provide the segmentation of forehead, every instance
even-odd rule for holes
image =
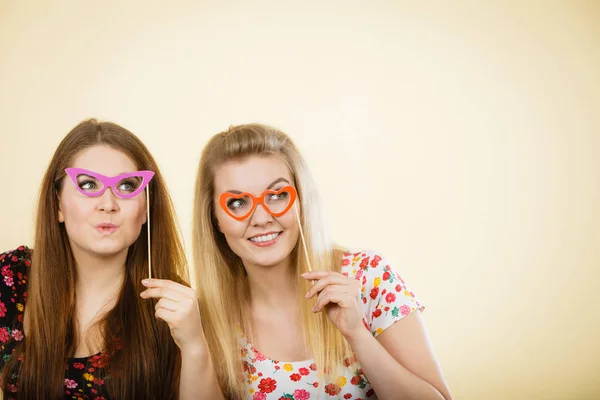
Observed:
[[[71,167],[85,169],[107,176],[115,176],[124,173],[137,171],[137,167],[131,158],[121,151],[115,149],[105,145],[96,145],[85,149],[75,155]]]
[[[274,181],[280,178],[286,178],[292,185],[293,181],[292,176],[286,163],[279,156],[253,156],[240,160],[232,160],[218,166],[215,172],[215,194],[217,195],[228,190],[237,190],[243,192],[250,192],[254,194],[261,194]]]

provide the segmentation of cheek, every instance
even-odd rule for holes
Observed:
[[[245,233],[247,225],[247,220],[243,221],[238,221],[232,218],[221,211],[217,211],[216,218],[218,223],[219,229],[226,237],[235,238],[242,238]]]
[[[286,229],[294,231],[298,231],[298,225],[296,217],[293,213],[293,211],[291,211],[278,218],[278,221],[281,226]]]
[[[89,217],[93,212],[93,207],[87,199],[73,199],[66,196],[60,200],[60,205],[62,213],[64,217],[65,225],[73,227],[86,220],[90,218]]]
[[[146,221],[146,203],[144,198],[138,198],[134,200],[136,201],[130,203],[128,202],[123,205],[121,209],[126,218],[132,221],[137,225],[143,225]]]

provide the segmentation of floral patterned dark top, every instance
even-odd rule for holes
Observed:
[[[24,309],[27,298],[27,286],[29,270],[31,263],[31,249],[22,246],[14,250],[0,254],[0,369],[4,366],[18,342],[24,339],[23,326]],[[65,368],[64,390],[65,394],[64,399],[76,399],[105,400],[109,399],[105,382],[108,378],[106,374],[109,358],[104,352],[88,357],[72,358],[68,359]],[[18,389],[18,377],[8,382],[4,395],[7,400],[13,399]]]

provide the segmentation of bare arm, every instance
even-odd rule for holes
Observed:
[[[211,357],[209,351],[198,348],[197,350],[182,350],[181,354],[182,358],[179,399],[181,400],[212,399],[224,399],[215,374]]]
[[[212,361],[202,327],[197,296],[192,288],[168,280],[150,279],[141,282],[148,288],[139,295],[144,298],[156,298],[160,300],[156,303],[156,317],[166,322],[169,326],[171,334],[181,353],[182,360],[179,393],[179,400],[211,400],[224,398],[217,380]]]
[[[436,359],[425,328],[420,311],[415,311],[395,323],[374,339],[369,330],[363,329],[347,340],[358,359],[364,372],[379,398],[384,399],[437,399],[452,400],[451,393],[443,377],[441,369]]]

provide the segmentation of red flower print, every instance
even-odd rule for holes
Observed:
[[[85,367],[85,365],[83,363],[77,362],[73,364],[73,367],[77,369],[83,370]]]
[[[18,261],[18,257],[15,255],[13,255],[11,259],[13,262],[17,262]]]
[[[373,318],[377,318],[381,316],[382,314],[382,313],[381,309],[376,309],[373,313]]]
[[[373,389],[369,389],[366,394],[367,397],[370,397],[374,395],[375,393]]]
[[[354,385],[359,385],[362,379],[360,375],[356,375],[351,378],[351,384]]]
[[[275,370],[279,370],[281,367],[279,365],[275,365],[274,369],[275,367]]]
[[[386,294],[387,292],[386,288],[385,290],[384,288],[381,293],[382,296]]]
[[[379,287],[375,287],[371,289],[370,294],[371,299],[374,300],[376,299],[379,293]]]
[[[95,385],[104,385],[105,381],[103,379],[99,378],[94,378],[94,380],[93,381]]]
[[[316,371],[317,368],[315,363],[312,363],[309,367],[311,370]]]
[[[257,375],[257,376],[262,377],[263,376],[262,372],[259,372]]]
[[[98,397],[95,397],[94,400],[106,400],[106,398],[102,396]]]
[[[22,332],[20,330],[16,329],[12,331],[11,335],[16,341],[20,341],[23,340],[24,336]]]
[[[383,280],[386,281],[390,278],[391,274],[387,271],[385,271],[382,277]]]
[[[99,355],[95,355],[89,359],[87,361],[91,362],[92,366],[98,368],[104,368],[108,366],[109,357],[105,354],[107,353],[103,353]]]
[[[297,373],[293,373],[295,374],[290,375],[290,378],[291,380],[296,382],[300,380],[301,379],[301,375]]]
[[[400,284],[397,284],[395,287],[396,292],[401,292],[402,290],[402,288]]]
[[[319,383],[317,382],[315,382],[311,385],[316,388],[319,386]]]
[[[362,297],[362,300],[365,305],[367,302],[367,298],[366,297]]]
[[[300,368],[298,372],[301,374],[299,375],[305,376],[309,375],[310,372],[309,371],[307,368]]]
[[[0,302],[0,317],[5,317],[7,309],[6,308],[5,304],[1,301]]]
[[[2,327],[1,329],[0,327],[0,342],[4,343],[5,342],[9,339],[10,336],[6,327]]]
[[[252,399],[255,400],[266,400],[266,394],[261,392],[255,392]]]
[[[332,383],[325,386],[325,392],[331,396],[335,396],[339,394],[341,391],[341,387],[336,384],[335,384]]]
[[[349,393],[348,393],[344,395],[344,399],[349,399],[353,396]]]
[[[294,391],[293,396],[294,400],[308,400],[310,397],[310,393],[307,391],[303,389],[298,389]]]
[[[350,260],[348,258],[344,258],[342,262],[342,266],[346,266],[350,264]]]
[[[385,312],[389,311],[390,307],[386,306],[384,309],[384,311],[387,311]]]
[[[394,293],[391,292],[386,295],[385,300],[387,303],[391,303],[395,301],[396,297]]]
[[[273,379],[269,378],[264,378],[263,380],[262,378],[258,386],[261,392],[266,393],[270,393],[276,389],[277,385],[277,381]]]
[[[365,269],[367,268],[369,261],[369,257],[364,258],[361,262],[360,267],[360,269],[366,270]]]
[[[24,262],[24,263],[28,268],[30,266],[30,262],[27,258]]]
[[[250,374],[255,374],[256,372],[256,368],[251,364],[246,361],[244,361],[243,364],[243,368],[244,372],[248,372]]]
[[[78,388],[77,387],[78,385],[74,380],[66,379],[64,381],[65,386],[70,389]]]
[[[380,256],[376,255],[373,258],[372,262],[371,260],[371,266],[373,267],[377,267],[382,258]]]
[[[404,316],[408,315],[411,311],[411,308],[407,305],[405,304],[400,307],[400,313]]]

